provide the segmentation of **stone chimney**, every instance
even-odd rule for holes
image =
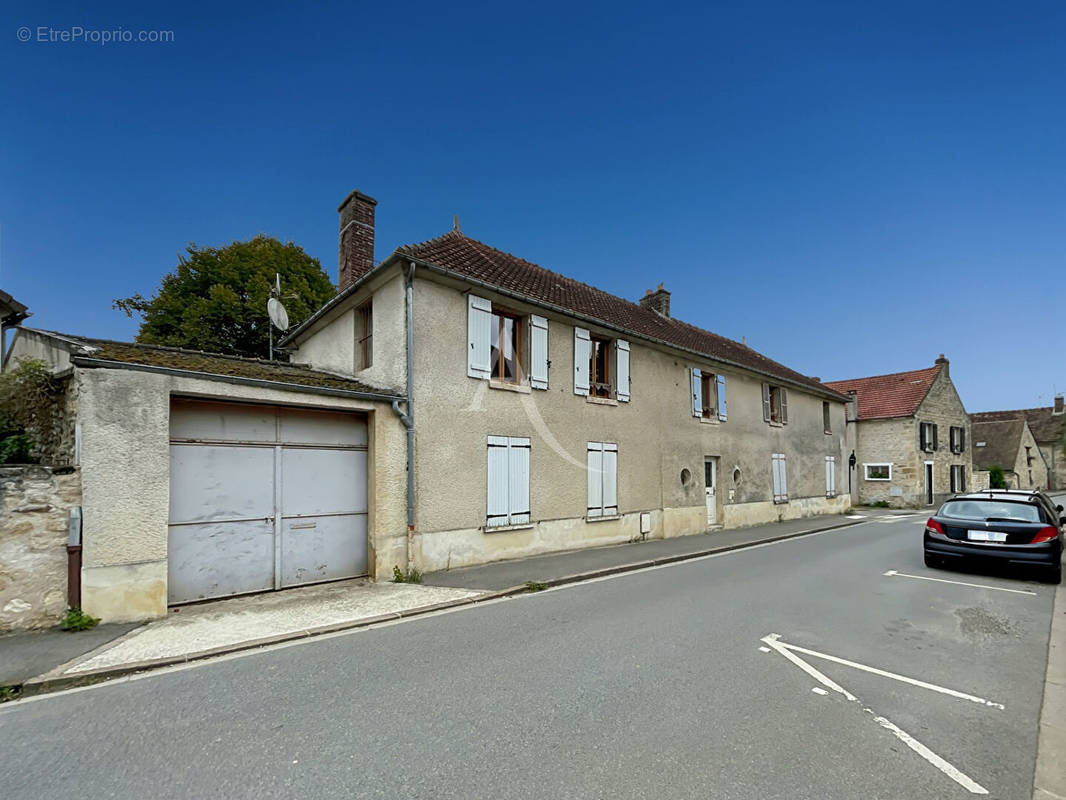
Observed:
[[[1053,415],[1062,415],[1066,409],[1064,409],[1064,397],[1061,393],[1054,396]]]
[[[942,352],[936,360],[935,359],[935,364],[942,367],[942,371],[945,376],[949,376],[949,361]]]
[[[340,218],[338,291],[342,291],[374,267],[374,237],[376,200],[358,191],[352,191],[338,207]]]
[[[639,306],[650,309],[665,317],[670,317],[670,292],[664,289],[663,285],[661,282],[655,290],[647,290],[644,297],[639,300]]]

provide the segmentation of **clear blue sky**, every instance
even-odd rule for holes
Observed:
[[[1048,2],[883,3],[627,4],[309,3],[294,11],[272,3],[8,3],[0,13],[0,286],[32,307],[32,325],[109,338],[133,338],[137,325],[110,307],[112,298],[152,291],[188,242],[215,246],[262,232],[301,244],[336,277],[337,203],[354,187],[378,198],[377,259],[400,244],[438,236],[458,213],[465,233],[632,300],[661,281],[673,292],[673,315],[747,343],[803,373],[833,379],[925,367],[943,351],[969,411],[1050,404],[1053,389],[1066,390],[1062,305],[1066,287],[1066,2]],[[86,29],[173,30],[167,44],[19,42],[19,26]]]

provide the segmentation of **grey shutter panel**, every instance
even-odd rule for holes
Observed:
[[[927,449],[927,427],[926,423],[919,423],[920,441],[920,450],[924,453]]]
[[[780,454],[780,459],[779,459],[781,474],[781,484],[783,499],[787,501],[788,499],[787,472],[787,463],[784,454]]]
[[[764,421],[769,422],[771,421],[771,402],[770,387],[768,383],[762,383],[762,391],[763,413]]]
[[[617,444],[604,443],[603,448],[603,480],[602,497],[603,507],[602,511],[604,516],[612,516],[618,514],[617,499]]]
[[[781,424],[787,424],[789,420],[788,417],[788,402],[787,391],[784,387],[780,387],[779,390],[781,401]]]
[[[931,427],[932,427],[932,448],[934,451],[938,450],[938,425],[934,423]]]
[[[616,347],[617,371],[617,400],[621,402],[628,402],[630,399],[630,346],[627,340],[616,340]]]
[[[582,328],[574,328],[574,394],[589,396],[589,364],[591,357],[591,343],[589,331]]]
[[[530,315],[530,322],[530,384],[533,389],[548,389],[548,319],[535,315]]]
[[[955,453],[956,451],[956,426],[949,426],[949,448],[950,452]]]
[[[702,394],[701,371],[695,367],[690,370],[691,376],[692,404],[692,413],[694,417],[702,417]]]
[[[468,376],[483,379],[489,379],[491,372],[491,343],[492,306],[489,300],[470,294],[468,300]]]
[[[727,417],[726,388],[726,380],[724,376],[718,374],[717,379],[717,395],[718,415],[720,420],[725,421]]]
[[[826,456],[826,496],[831,497],[835,496],[835,457],[831,456]]]
[[[602,516],[603,510],[603,447],[602,443],[588,442],[587,467],[588,486],[587,517],[595,517]]]
[[[529,473],[530,451],[530,439],[511,437],[508,442],[508,460],[509,486],[508,490],[509,504],[508,508],[510,524],[522,524],[530,522]]]
[[[964,426],[959,428],[959,452],[964,453],[966,449],[966,430]],[[962,490],[965,491],[965,488]]]
[[[960,486],[959,489],[960,492],[966,492],[966,469],[964,465],[959,467]]]
[[[956,485],[956,481],[957,467],[953,464],[950,469],[950,492],[953,494],[957,492]]]
[[[506,525],[509,523],[509,478],[508,437],[488,436],[488,445],[487,527]]]

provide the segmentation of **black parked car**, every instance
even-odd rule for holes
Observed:
[[[1039,567],[1045,580],[1054,583],[1061,582],[1061,565],[1066,517],[1062,517],[1063,506],[1054,504],[1049,497],[1041,492],[991,490],[955,496],[944,503],[936,514],[927,521],[923,539],[925,564],[933,568],[970,559]]]

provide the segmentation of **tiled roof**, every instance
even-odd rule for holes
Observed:
[[[728,362],[813,389],[823,394],[834,394],[825,385],[766,357],[745,345],[656,312],[477,241],[454,230],[434,239],[397,248],[395,255],[416,259],[524,298],[535,304],[545,304],[601,322],[610,327],[632,332],[660,342],[702,354],[710,359]]]
[[[853,390],[857,395],[857,416],[859,420],[913,416],[924,399],[941,369],[940,364],[932,367],[913,371],[846,380],[826,382],[826,386],[844,395]]]
[[[1051,407],[972,413],[970,416],[973,423],[981,422],[1000,421],[1023,418],[1028,422],[1031,431],[1036,441],[1042,443],[1058,441],[1062,434],[1064,425],[1066,425],[1066,414],[1054,415]]]
[[[125,364],[188,371],[211,375],[294,384],[303,386],[400,397],[395,392],[381,389],[350,378],[311,369],[302,365],[145,344],[120,342],[90,338],[28,328],[21,329],[55,339],[69,344],[73,358],[92,359],[117,362]]]
[[[971,437],[974,469],[986,470],[993,466],[998,466],[1008,471],[1015,471],[1016,460],[1025,423],[1024,419],[1017,418],[997,421],[981,422],[973,422],[971,426]],[[984,441],[983,447],[978,445]]]

